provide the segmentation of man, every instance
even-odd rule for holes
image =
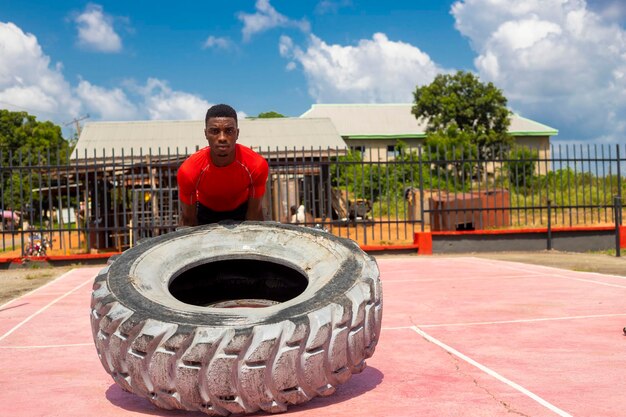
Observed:
[[[262,198],[265,192],[268,169],[267,161],[261,156],[245,146],[236,143],[239,135],[239,131],[236,111],[228,105],[218,104],[208,109],[205,119],[205,135],[209,145],[190,156],[180,167],[177,174],[180,201],[182,209],[181,226],[192,226],[213,223],[223,220],[263,220],[262,205]]]

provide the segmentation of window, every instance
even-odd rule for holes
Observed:
[[[395,158],[398,154],[398,152],[395,145],[388,145],[387,148],[387,159],[391,159]]]
[[[358,146],[352,146],[350,147],[351,151],[360,153],[361,157],[364,157],[365,153],[365,146],[360,145]]]

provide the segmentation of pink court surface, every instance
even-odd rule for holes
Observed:
[[[290,407],[287,414],[295,416],[511,416],[626,416],[626,339],[621,330],[626,324],[626,278],[474,258],[410,257],[395,258],[385,257],[378,260],[384,289],[384,310],[383,327],[378,347],[366,370],[343,385],[331,397],[317,398],[304,405]],[[45,286],[0,307],[0,416],[132,416],[149,415],[172,416],[201,416],[205,414],[160,410],[145,400],[122,391],[103,370],[93,345],[89,321],[91,284],[99,268],[84,268],[71,271]]]

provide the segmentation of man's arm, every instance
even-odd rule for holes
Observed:
[[[262,206],[262,198],[250,198],[248,201],[248,206],[246,216],[246,220],[256,220],[261,221],[265,220],[263,215]]]
[[[188,205],[180,201],[181,211],[180,226],[197,226],[196,205],[194,204]]]

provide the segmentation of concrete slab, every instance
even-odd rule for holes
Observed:
[[[384,291],[384,318],[380,343],[367,369],[342,386],[330,397],[318,398],[303,406],[291,407],[288,414],[298,416],[352,416],[359,413],[374,416],[501,416],[514,414],[532,416],[624,416],[621,401],[626,384],[622,374],[626,338],[621,330],[626,323],[626,278],[474,258],[414,258],[385,258],[379,260]],[[92,280],[99,268],[85,268],[72,271],[44,287],[0,307],[0,414],[10,416],[135,416],[140,415],[199,416],[204,414],[159,410],[145,400],[122,391],[103,370],[95,352],[89,322],[89,304]]]

